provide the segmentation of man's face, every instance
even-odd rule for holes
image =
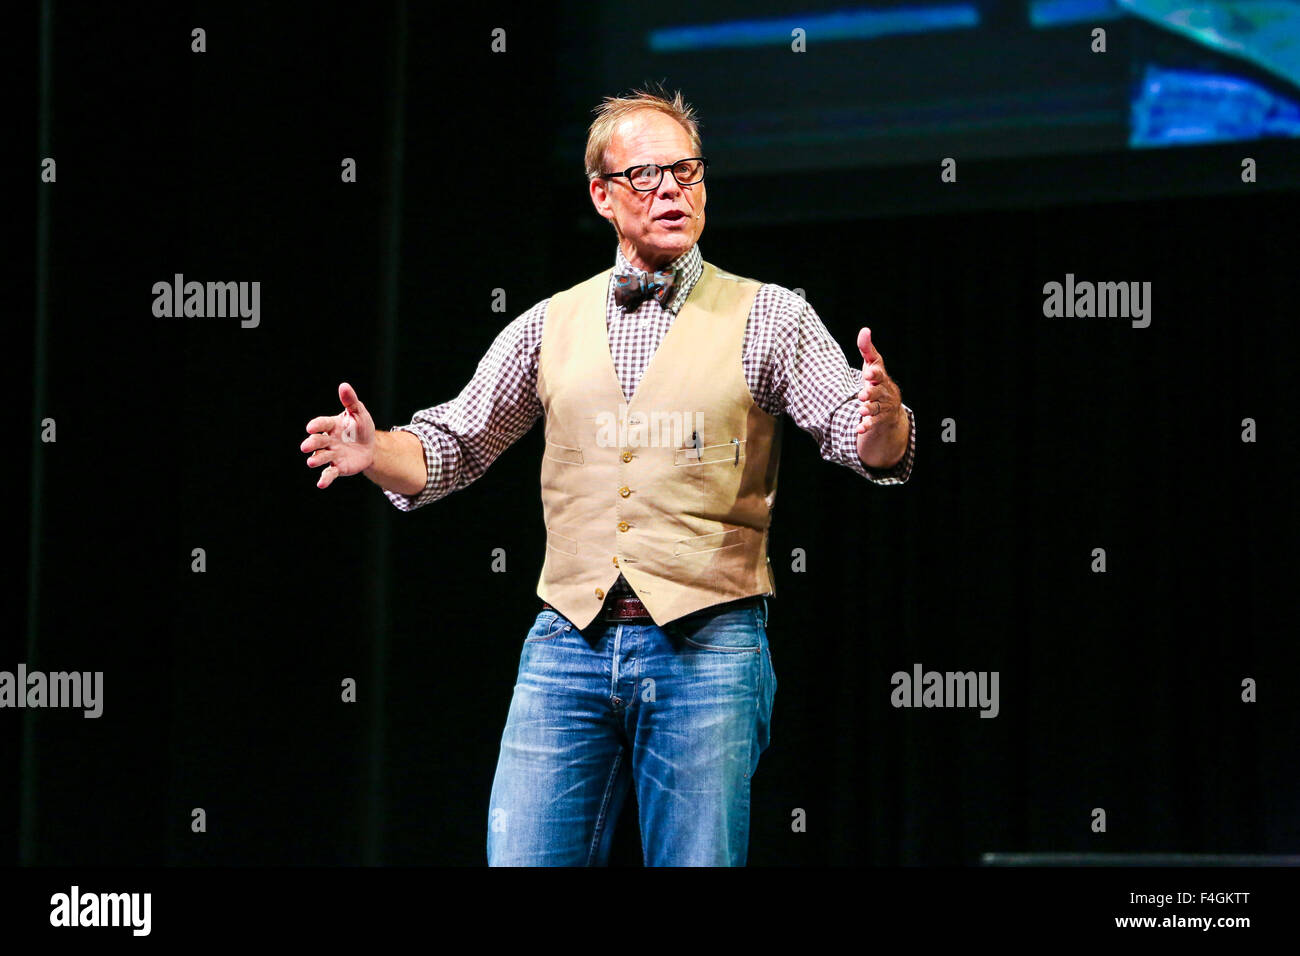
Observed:
[[[635,191],[624,177],[594,180],[590,185],[590,194],[599,213],[615,224],[624,254],[633,266],[648,271],[659,269],[691,248],[697,241],[704,227],[705,187],[703,182],[688,186],[678,184],[670,171],[665,171],[658,188],[648,192]],[[695,156],[689,135],[679,123],[668,115],[653,110],[638,110],[624,118],[616,128],[606,152],[604,172],[621,172],[634,165],[648,163],[667,165]]]

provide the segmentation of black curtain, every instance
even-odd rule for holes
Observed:
[[[542,558],[538,428],[505,453],[479,483],[413,514],[400,514],[362,477],[319,491],[297,448],[310,417],[337,412],[337,383],[349,380],[387,428],[457,394],[502,326],[537,301],[611,264],[615,247],[583,195],[581,145],[557,134],[586,118],[553,115],[574,62],[557,62],[558,28],[546,12],[276,9],[195,4],[150,10],[55,4],[48,123],[59,177],[48,193],[48,306],[15,342],[21,359],[45,336],[45,361],[20,361],[19,420],[57,422],[57,443],[19,442],[27,517],[11,534],[18,563],[39,527],[33,645],[21,600],[11,605],[1,666],[105,672],[102,718],[53,711],[4,714],[13,775],[3,791],[6,858],[44,864],[483,863],[491,775]],[[771,745],[754,780],[751,863],[973,864],[990,851],[1286,852],[1300,831],[1293,641],[1295,423],[1291,405],[1297,192],[1268,187],[1292,154],[1277,144],[1243,144],[1158,156],[1109,153],[1092,165],[1048,157],[968,164],[953,189],[998,192],[999,202],[947,212],[837,215],[730,226],[759,192],[825,210],[824,193],[931,175],[915,167],[851,173],[712,180],[705,258],[735,273],[803,289],[850,359],[865,324],[918,418],[915,477],[904,487],[876,487],[818,458],[813,442],[788,423],[771,548],[778,586],[769,627],[778,682]],[[153,317],[151,286],[178,273],[202,281],[260,281],[261,323]],[[1000,713],[891,707],[891,674],[924,669],[999,672]],[[1077,280],[1151,282],[1151,323],[1043,316],[1043,285]],[[1014,202],[1012,184],[1074,174],[1084,197],[1170,162],[1169,188],[1123,202]],[[632,805],[620,829],[619,862],[638,862]],[[1180,196],[1189,155],[1211,188]],[[1240,157],[1261,156],[1260,184],[1240,183]],[[357,160],[357,183],[340,181],[343,158]],[[207,52],[190,52],[194,27],[206,29]],[[358,703],[340,701],[346,678],[357,680]],[[505,29],[507,52],[491,52],[492,29]],[[1258,702],[1242,702],[1244,679],[1258,681]],[[193,809],[206,811],[207,833],[192,832]],[[1092,831],[1094,808],[1106,810],[1106,833]]]

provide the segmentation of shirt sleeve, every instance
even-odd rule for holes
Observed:
[[[794,293],[782,289],[777,299],[775,339],[773,349],[772,391],[776,404],[817,441],[822,458],[844,466],[878,485],[902,485],[910,478],[915,455],[916,423],[912,409],[905,404],[901,407],[910,420],[908,447],[899,463],[885,470],[866,467],[857,454],[857,427],[860,421],[858,395],[861,390],[861,370],[850,366],[843,351],[810,304]]]
[[[474,375],[455,399],[414,413],[409,425],[396,426],[392,430],[413,433],[422,443],[427,477],[424,489],[415,496],[384,490],[385,497],[401,511],[412,511],[465,487],[480,477],[500,454],[530,430],[543,412],[537,393],[537,359],[549,298],[516,318],[500,332],[478,365]]]

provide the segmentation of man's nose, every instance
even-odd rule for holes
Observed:
[[[672,173],[671,169],[665,169],[660,183],[657,192],[660,198],[671,199],[679,195],[681,191],[681,187],[674,177]]]

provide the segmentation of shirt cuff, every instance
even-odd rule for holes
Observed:
[[[420,440],[423,449],[426,472],[426,483],[424,488],[418,495],[408,495],[384,489],[383,493],[394,506],[404,512],[413,511],[443,496],[437,487],[442,459],[438,449],[434,443],[424,431],[410,426],[396,426],[389,431],[404,431],[412,433]]]
[[[879,485],[902,485],[908,481],[912,471],[916,446],[916,423],[913,411],[905,404],[901,407],[907,414],[909,421],[908,447],[900,461],[890,468],[872,468],[864,465],[858,456],[857,445],[856,420],[853,427],[842,439],[846,444],[844,455],[849,467],[860,475]]]

